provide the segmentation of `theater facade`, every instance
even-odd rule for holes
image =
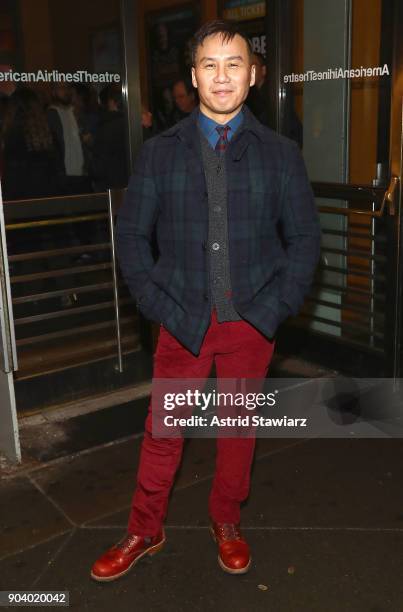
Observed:
[[[114,224],[138,150],[144,142],[184,117],[195,102],[187,83],[190,70],[189,40],[199,25],[213,18],[235,20],[252,41],[260,80],[248,100],[253,111],[270,128],[296,141],[302,151],[319,211],[322,228],[322,253],[313,286],[300,314],[284,323],[277,338],[281,354],[314,361],[351,376],[400,378],[402,370],[402,302],[403,6],[401,0],[229,0],[189,2],[162,0],[5,0],[0,3],[0,282],[0,451],[13,461],[21,461],[19,421],[28,414],[41,416],[85,402],[92,406],[110,406],[149,393],[153,352],[159,329],[141,316],[121,276],[115,249]]]

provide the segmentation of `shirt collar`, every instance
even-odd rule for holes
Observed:
[[[223,126],[220,124],[208,117],[199,109],[198,119],[200,128],[206,137],[208,138],[214,133],[217,126]],[[231,129],[231,137],[241,124],[243,120],[242,108],[230,121],[226,123]]]
[[[160,134],[163,137],[170,137],[177,136],[182,140],[187,141],[190,147],[197,134],[193,129],[197,129],[200,112],[199,110],[199,106],[196,106],[189,116]],[[244,103],[242,108],[243,122],[240,131],[243,129],[248,132],[252,133],[262,141],[272,138],[273,131],[260,123]]]

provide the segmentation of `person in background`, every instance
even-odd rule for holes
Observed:
[[[62,190],[58,180],[60,169],[59,159],[42,101],[36,92],[26,87],[19,87],[9,98],[0,133],[0,146],[2,154],[2,166],[1,179],[3,200],[14,200],[42,198],[60,195]],[[58,240],[54,240],[54,233],[61,233],[56,227],[51,229],[33,227],[7,233],[7,247],[10,255],[22,251],[33,252],[40,249],[55,248]],[[27,261],[18,263],[19,270],[25,273],[35,270],[35,261]],[[14,264],[10,264],[10,272],[13,272]],[[46,259],[46,268],[51,260]],[[55,289],[59,288],[55,282]]]
[[[155,119],[156,128],[157,134],[172,126],[172,118],[175,107],[172,94],[172,91],[170,87],[166,87],[162,90],[160,90],[153,93],[153,115]]]
[[[2,126],[7,109],[10,97],[14,92],[16,88],[15,84],[11,81],[0,81],[0,134],[1,132]],[[4,73],[8,72],[12,70],[12,66],[8,64],[0,64],[0,73]],[[0,147],[0,177],[3,169],[3,164],[2,151]]]
[[[152,107],[157,131],[160,132],[172,125],[172,113],[174,109],[174,103],[171,90],[172,84],[181,72],[181,53],[179,48],[174,40],[168,23],[163,22],[159,22],[154,25],[152,32],[151,52],[151,75],[150,73]]]
[[[97,93],[93,87],[83,83],[75,83],[72,87],[72,104],[77,122],[82,143],[85,161],[85,165],[88,169],[91,163],[92,151],[96,130],[98,125],[100,112]]]
[[[11,96],[16,90],[16,86],[14,82],[7,80],[3,80],[5,81],[0,81],[0,129],[6,111],[6,107]],[[12,70],[12,66],[8,64],[0,64],[0,73],[6,73]]]
[[[80,131],[74,111],[72,103],[73,91],[70,85],[63,83],[57,83],[53,85],[52,94],[52,103],[49,107],[47,113],[49,124],[60,160],[60,182],[63,186],[63,190],[65,194],[78,194],[91,192],[91,185],[86,166],[83,145],[81,140]]]
[[[109,188],[123,188],[127,186],[128,180],[128,173],[126,151],[126,122],[122,107],[122,95],[120,85],[109,85],[100,92],[100,99],[102,107],[92,149],[92,173],[93,184],[95,192],[104,191]]]
[[[147,105],[143,101],[142,106],[142,125],[143,141],[144,141],[153,136],[156,135],[156,128],[153,116]]]
[[[266,60],[263,54],[254,51],[252,58],[256,73],[256,81],[254,86],[250,89],[246,104],[260,122],[269,127],[275,128],[275,123],[273,119],[270,115],[270,108],[269,99],[270,95],[269,88],[269,83]],[[303,139],[303,131],[302,126],[294,107],[294,100],[292,90],[288,89],[285,103],[285,114],[288,119],[288,131],[287,136],[296,142],[302,149]]]
[[[260,53],[254,52],[252,56],[252,61],[255,67],[255,72],[256,76],[255,85],[251,87],[246,101],[247,105],[259,121],[268,126],[269,125],[268,106],[268,101],[269,95],[268,88],[268,84],[266,80],[267,70],[265,57]]]
[[[2,172],[3,199],[8,200],[45,197],[60,194],[60,186],[57,181],[59,167],[56,149],[45,111],[38,95],[29,88],[20,87],[9,97],[1,128],[1,144],[3,165]]]
[[[96,130],[99,119],[99,107],[96,90],[92,87],[83,83],[75,83],[72,87],[72,103],[74,111],[81,133],[93,138]]]
[[[173,110],[171,123],[174,124],[188,116],[189,116],[196,106],[198,101],[196,91],[193,87],[190,78],[186,77],[182,77],[173,84],[172,89],[172,93],[175,106],[175,109]]]
[[[126,153],[127,125],[122,103],[122,94],[120,85],[110,85],[101,90],[99,97],[101,105],[101,111],[92,150],[92,178],[95,191],[104,191],[109,188],[126,188],[128,181],[128,163]],[[144,103],[142,103],[142,116],[143,140],[146,140],[154,135],[154,129],[153,116]]]

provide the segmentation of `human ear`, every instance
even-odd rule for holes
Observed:
[[[191,69],[191,74],[193,87],[197,88],[197,82],[195,73],[195,69],[193,66]]]
[[[251,66],[250,82],[250,86],[252,86],[255,84],[256,72],[256,67],[253,63]]]

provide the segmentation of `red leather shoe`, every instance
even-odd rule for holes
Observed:
[[[91,576],[94,580],[101,581],[112,581],[124,575],[145,555],[153,555],[159,551],[163,546],[165,542],[165,535],[163,527],[158,534],[146,541],[144,537],[133,534],[126,535],[116,544],[105,552],[94,564],[91,571]]]
[[[232,574],[241,574],[245,573],[249,570],[251,563],[251,558],[249,548],[247,543],[242,537],[239,524],[225,523],[220,523],[212,522],[210,528],[213,538],[218,545],[218,561],[221,568],[225,571]]]

